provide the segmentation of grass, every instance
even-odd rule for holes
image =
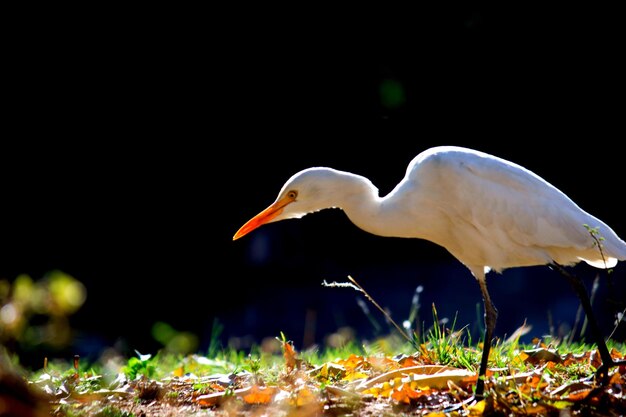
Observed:
[[[111,356],[92,363],[73,358],[67,362],[46,360],[42,369],[29,372],[19,367],[19,358],[4,351],[0,357],[0,406],[9,410],[16,398],[35,415],[120,417],[172,415],[243,416],[269,415],[294,417],[351,415],[358,417],[377,415],[402,416],[443,412],[448,415],[476,415],[485,414],[530,415],[582,414],[591,415],[626,415],[626,400],[621,387],[626,386],[626,366],[615,367],[608,383],[601,386],[594,381],[594,372],[599,365],[594,345],[551,337],[526,343],[519,342],[527,327],[522,325],[509,339],[495,339],[490,353],[485,400],[475,401],[473,393],[482,352],[482,340],[473,340],[468,326],[458,327],[456,316],[451,322],[440,318],[434,305],[431,309],[433,324],[417,326],[420,289],[413,299],[409,319],[399,326],[367,293],[356,281],[350,278],[350,283],[331,283],[326,285],[348,287],[360,292],[379,309],[390,325],[391,333],[373,340],[344,339],[343,343],[298,351],[284,334],[277,335],[274,344],[253,347],[246,351],[223,347],[220,342],[221,324],[215,321],[209,346],[204,353],[183,354],[168,350],[167,345],[161,351],[129,357]],[[615,360],[626,358],[626,344],[609,339],[606,344]]]
[[[209,416],[236,415],[247,416],[264,407],[273,415],[297,416],[342,415],[369,416],[377,409],[391,415],[404,415],[440,411],[461,415],[501,412],[510,414],[541,415],[557,413],[563,409],[581,411],[593,415],[626,410],[625,399],[614,389],[598,390],[592,378],[595,368],[594,345],[548,339],[522,345],[517,337],[495,341],[491,355],[488,379],[489,400],[470,404],[481,353],[481,344],[473,342],[466,326],[456,330],[456,319],[447,327],[439,318],[433,305],[433,325],[420,332],[421,336],[409,341],[396,333],[368,342],[349,341],[342,346],[298,352],[283,334],[275,338],[278,351],[265,351],[258,347],[245,351],[217,347],[216,341],[205,354],[180,355],[163,351],[152,355],[138,354],[130,358],[118,358],[117,367],[104,363],[83,363],[79,361],[49,363],[46,368],[24,375],[29,387],[43,396],[46,412],[56,416],[154,416],[169,412],[181,415],[199,413]],[[430,369],[441,364],[453,378],[443,385],[437,374],[429,375]],[[625,344],[609,340],[608,345],[616,359],[626,356]],[[615,384],[626,384],[626,370],[617,368],[613,376]]]

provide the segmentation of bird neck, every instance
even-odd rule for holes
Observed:
[[[429,204],[419,197],[419,192],[407,197],[405,193],[395,193],[395,191],[384,197],[380,197],[377,189],[367,178],[355,176],[354,184],[343,187],[342,202],[340,206],[352,223],[365,231],[376,235],[388,237],[400,237],[427,238],[437,242],[437,238],[430,233],[431,225],[440,220],[427,217],[428,211],[419,210],[420,206]]]
[[[385,204],[385,199],[380,197],[378,189],[373,185],[369,179],[355,175],[344,177],[344,183],[341,189],[341,202],[338,206],[343,210],[352,223],[364,231],[381,236],[397,236],[398,231],[394,230],[388,226],[393,223],[394,212],[392,207]]]

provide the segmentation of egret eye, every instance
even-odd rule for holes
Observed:
[[[289,191],[287,194],[287,196],[291,199],[295,200],[297,196],[297,191]]]

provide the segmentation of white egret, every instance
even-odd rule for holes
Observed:
[[[609,369],[619,363],[611,358],[594,316],[583,282],[563,268],[583,261],[597,268],[612,268],[620,260],[626,260],[626,244],[607,224],[585,211],[561,191],[534,173],[519,165],[489,154],[461,147],[442,146],[425,150],[412,160],[403,179],[388,195],[381,197],[371,181],[360,175],[325,167],[314,167],[297,172],[285,183],[274,203],[244,224],[234,235],[233,241],[268,223],[300,217],[327,208],[341,208],[354,224],[365,231],[381,236],[426,239],[445,248],[472,272],[481,289],[485,311],[484,346],[475,393],[476,397],[483,397],[485,375],[497,314],[487,289],[486,273],[490,271],[501,272],[508,268],[549,264],[565,275],[574,287],[586,314],[603,362],[597,374],[604,379]]]

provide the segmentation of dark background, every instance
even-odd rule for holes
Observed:
[[[323,288],[320,282],[356,278],[399,322],[406,318],[415,286],[423,285],[421,316],[428,326],[434,301],[441,317],[457,317],[458,327],[476,324],[480,292],[469,272],[442,249],[429,242],[375,237],[359,230],[340,211],[328,210],[302,219],[268,225],[234,243],[231,236],[248,219],[272,202],[284,182],[297,170],[320,164],[368,176],[384,196],[402,177],[409,161],[422,150],[435,145],[462,145],[489,152],[524,165],[560,188],[583,208],[607,222],[622,238],[626,233],[623,199],[624,78],[623,45],[617,40],[624,27],[616,12],[608,9],[493,8],[468,3],[437,9],[271,10],[253,9],[33,10],[16,12],[8,34],[4,62],[4,128],[0,160],[1,202],[0,277],[11,280],[23,272],[37,278],[56,268],[73,275],[87,286],[87,303],[71,318],[78,335],[71,349],[88,355],[120,341],[132,351],[153,352],[160,346],[149,333],[155,320],[198,334],[205,350],[215,319],[223,325],[223,344],[235,337],[255,341],[284,332],[302,348],[347,324],[365,339],[375,336],[351,289]],[[505,337],[526,320],[534,326],[530,336],[548,334],[548,315],[556,326],[573,322],[577,302],[565,280],[546,267],[511,270],[489,279],[492,296],[500,312],[496,335]],[[624,309],[626,271],[620,263],[610,281],[603,278],[597,303],[606,333],[613,328],[613,313]],[[381,87],[391,82],[400,87],[404,100],[389,104]],[[313,336],[304,336],[306,317],[316,319]],[[596,272],[583,266],[576,269],[589,284]]]

